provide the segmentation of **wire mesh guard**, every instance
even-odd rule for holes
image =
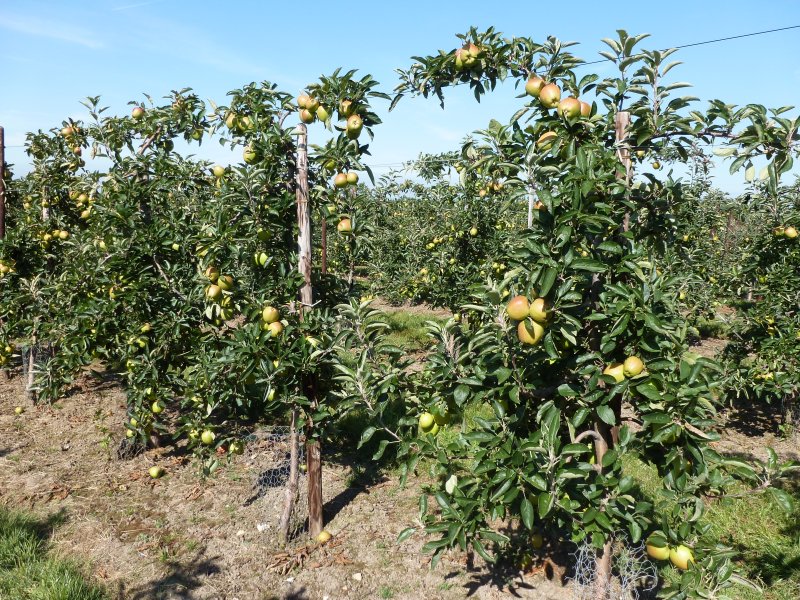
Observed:
[[[574,600],[595,600],[599,598],[606,600],[638,600],[640,596],[655,589],[658,580],[656,567],[647,557],[644,544],[629,545],[623,536],[615,541],[612,570],[613,576],[603,595],[597,588],[596,577],[596,550],[586,541],[575,551],[575,573],[572,579]]]
[[[283,543],[280,522],[286,505],[291,469],[291,428],[287,426],[270,426],[261,428],[245,437],[246,447],[245,457],[247,467],[253,474],[253,493],[245,502],[246,507],[258,502],[262,508],[264,517],[258,528],[261,533]],[[308,516],[306,499],[307,491],[307,480],[305,472],[305,439],[302,434],[297,433],[298,479],[288,530],[288,543],[298,540],[307,529]]]

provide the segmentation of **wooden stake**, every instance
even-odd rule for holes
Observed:
[[[599,420],[595,421],[595,430],[602,439],[602,443],[595,442],[596,464],[601,465],[603,457],[607,449],[615,447],[619,442],[619,424],[621,420],[622,403],[620,397],[615,397],[611,403],[611,407],[614,412],[616,425],[610,427],[604,422]],[[603,547],[602,551],[597,555],[595,566],[594,598],[604,599],[609,597],[613,555],[612,538],[609,537]],[[624,179],[630,185],[632,171],[629,145],[625,142],[627,136],[627,129],[630,123],[630,113],[626,111],[621,111],[615,114],[615,135],[617,146],[617,153],[624,169],[617,172],[617,178]],[[626,213],[623,222],[623,231],[628,231],[630,224],[630,215]]]
[[[6,204],[5,181],[4,182],[5,173],[4,164],[5,166],[4,145],[4,128],[0,126],[0,239],[5,239],[5,212]]]
[[[284,507],[280,522],[280,533],[285,544],[289,542],[289,532],[291,517],[297,497],[299,472],[298,474],[298,442],[297,429],[298,411],[296,407],[292,409],[291,418],[291,422],[289,435],[290,451],[290,470],[288,483],[284,492],[285,496]]]
[[[313,299],[311,279],[312,269],[311,243],[312,239],[309,200],[308,175],[307,127],[300,123],[297,147],[296,176],[296,191],[297,217],[299,230],[298,239],[299,263],[298,267],[304,278],[304,284],[301,290],[301,316],[313,306]],[[315,537],[323,530],[321,449],[319,440],[314,437],[313,421],[309,418],[306,424],[306,453],[308,484],[308,513],[310,534]],[[316,412],[318,401],[313,378],[303,377],[303,391],[310,401],[309,413]]]
[[[324,216],[321,222],[321,272],[323,275],[327,274],[327,221]]]

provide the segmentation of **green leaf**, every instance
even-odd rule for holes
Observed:
[[[654,402],[660,402],[662,399],[661,394],[658,390],[653,383],[647,382],[649,383],[642,384],[636,387],[636,391],[640,393],[648,399]]]
[[[543,519],[547,516],[552,508],[554,503],[554,499],[553,495],[548,492],[542,492],[538,497],[538,509],[539,517]]]
[[[574,269],[599,273],[607,270],[607,266],[602,262],[598,260],[587,258],[576,258],[571,265]]]
[[[364,430],[361,436],[357,447],[360,448],[366,443],[370,440],[376,431],[376,427],[371,426]]]
[[[412,527],[408,527],[401,531],[397,538],[396,543],[399,544],[403,542],[412,536],[417,530],[416,528]]]
[[[520,510],[521,516],[523,523],[528,530],[532,530],[534,523],[534,508],[531,502],[525,496],[521,502]]]
[[[616,418],[613,409],[606,405],[601,405],[596,408],[597,416],[604,422],[609,425],[616,425]]]
[[[787,513],[793,512],[794,502],[790,494],[783,490],[774,487],[769,489],[769,492],[778,505]]]
[[[464,404],[468,398],[471,392],[470,388],[467,386],[462,384],[457,386],[454,392],[454,398],[456,402],[460,405]]]
[[[543,297],[547,296],[554,284],[558,273],[557,269],[553,267],[546,267],[544,270],[540,278],[539,287],[539,295]]]

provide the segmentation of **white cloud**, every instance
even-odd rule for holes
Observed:
[[[74,25],[41,19],[28,16],[17,16],[0,13],[0,28],[38,37],[43,37],[93,49],[103,48],[103,44],[88,31]]]

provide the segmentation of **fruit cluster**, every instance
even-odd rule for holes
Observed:
[[[545,329],[552,314],[552,310],[545,298],[535,298],[531,303],[526,296],[518,295],[511,299],[506,306],[506,311],[513,320],[518,321],[517,330],[518,338],[521,343],[535,346],[540,342],[545,333]]]

